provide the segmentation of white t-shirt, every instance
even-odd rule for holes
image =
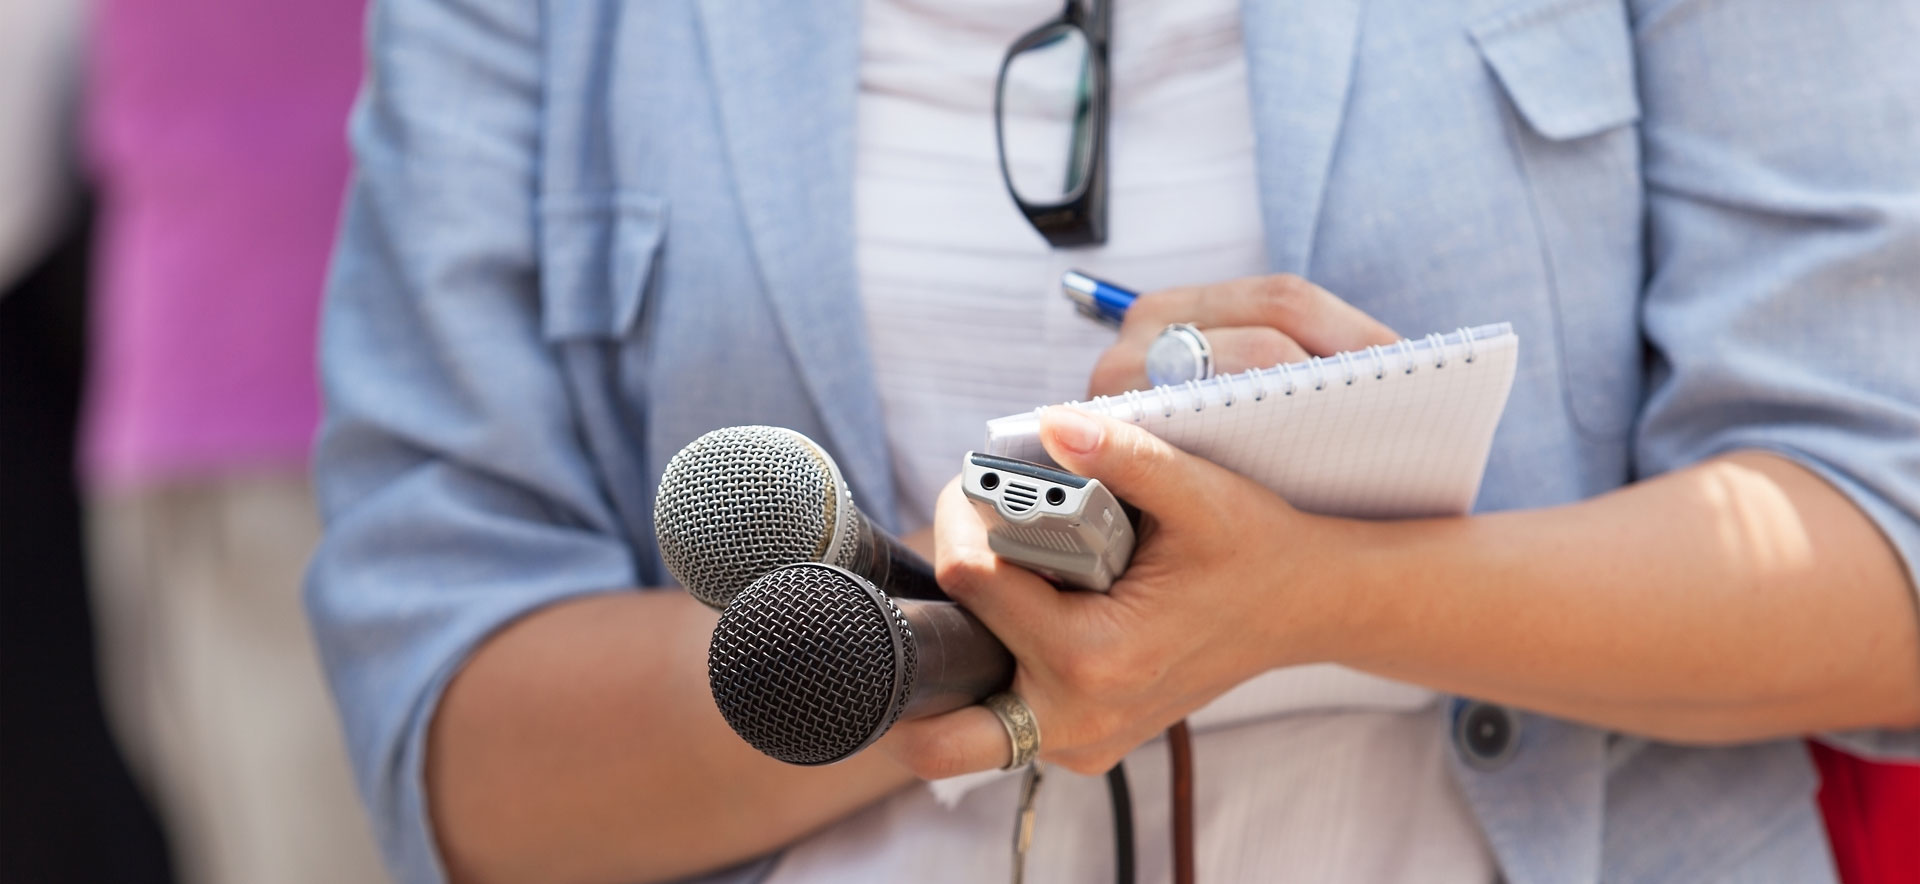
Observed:
[[[1104,247],[1054,251],[1022,218],[999,177],[992,113],[996,75],[1004,52],[1019,34],[1059,12],[1058,0],[867,0],[864,11],[856,163],[857,267],[903,515],[909,528],[929,522],[934,499],[994,417],[1084,395],[1092,366],[1115,333],[1078,315],[1058,291],[1060,272],[1073,266],[1142,291],[1266,272],[1238,0],[1116,3],[1110,59],[1109,227]],[[1198,874],[1203,880],[1491,881],[1492,858],[1448,771],[1439,706],[1425,690],[1363,679],[1333,667],[1303,667],[1262,675],[1194,716]],[[775,882],[996,881],[1008,875],[1017,777],[988,775],[905,790],[793,846],[771,876]],[[1041,792],[1027,880],[1049,882],[1112,881],[1112,829],[1104,781],[1052,769]],[[1157,739],[1130,755],[1140,881],[1167,880],[1171,872],[1166,747]]]

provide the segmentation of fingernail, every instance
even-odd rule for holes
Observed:
[[[1103,427],[1089,415],[1075,409],[1057,407],[1046,410],[1043,420],[1054,440],[1060,445],[1077,454],[1089,454],[1098,448],[1103,435]]]

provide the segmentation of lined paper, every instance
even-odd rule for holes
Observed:
[[[1136,422],[1177,447],[1258,481],[1301,510],[1367,519],[1465,514],[1471,510],[1516,369],[1518,337],[1502,323],[1171,387],[1164,387],[1074,404],[1086,410]],[[1050,463],[1038,439],[1038,410],[989,421],[986,450],[994,454]]]

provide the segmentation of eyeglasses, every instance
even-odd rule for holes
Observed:
[[[1067,0],[1062,13],[1021,36],[1009,49],[1000,67],[995,104],[995,119],[1001,172],[1011,197],[1033,227],[1055,247],[1098,245],[1106,240],[1106,153],[1110,8],[1106,0]]]

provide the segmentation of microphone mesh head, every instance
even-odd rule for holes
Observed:
[[[917,661],[914,637],[903,615],[891,600],[866,580],[835,566],[799,563],[773,571],[740,592],[723,613],[714,632],[709,653],[709,682],[716,704],[731,728],[751,745],[770,757],[800,766],[837,762],[866,747],[891,727],[909,702]]]
[[[837,523],[857,518],[851,500],[830,457],[807,437],[790,429],[762,426],[739,426],[710,431],[685,447],[670,460],[660,482],[654,510],[656,538],[667,569],[693,596],[711,607],[722,608],[745,586],[777,567],[791,563],[823,560],[829,553]],[[854,551],[853,544],[843,543],[835,558],[848,560]]]

